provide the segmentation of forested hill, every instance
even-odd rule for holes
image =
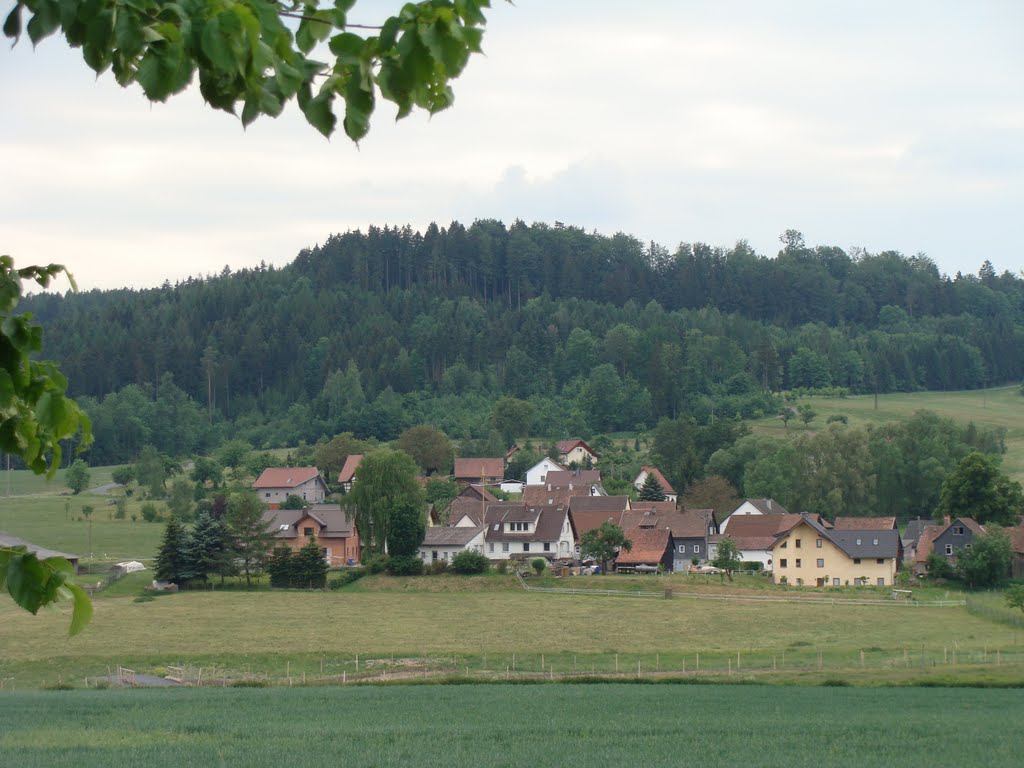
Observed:
[[[46,355],[58,362],[97,424],[93,463],[128,460],[147,441],[171,453],[187,453],[223,433],[246,437],[256,445],[291,443],[346,431],[387,439],[411,424],[430,421],[458,439],[487,439],[491,406],[502,393],[534,402],[532,431],[544,434],[585,434],[653,426],[662,416],[761,415],[779,406],[772,394],[784,388],[845,387],[855,392],[927,389],[965,389],[1020,380],[1024,372],[1024,280],[984,262],[978,275],[943,276],[927,257],[845,252],[837,247],[806,247],[799,232],[787,232],[776,258],[761,257],[740,241],[731,251],[685,243],[673,252],[622,234],[606,237],[569,227],[480,221],[468,226],[369,229],[330,237],[323,245],[303,252],[288,267],[247,270],[141,291],[96,291],[64,297],[38,295],[22,304],[44,325]],[[153,408],[164,409],[164,426],[151,424]]]

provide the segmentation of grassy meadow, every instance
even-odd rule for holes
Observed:
[[[68,607],[31,616],[0,600],[0,680],[17,689],[67,683],[81,686],[121,666],[159,675],[169,666],[190,666],[196,676],[202,667],[209,683],[225,684],[251,677],[273,684],[414,678],[439,676],[493,680],[513,676],[566,677],[574,675],[685,675],[783,682],[818,682],[833,678],[859,684],[918,681],[1024,683],[1024,631],[969,614],[965,608],[889,605],[813,604],[526,593],[499,576],[461,582],[458,576],[397,580],[370,577],[342,590],[313,593],[277,590],[184,592],[151,598],[137,597],[149,574],[135,574],[109,592],[96,595],[94,621],[79,637],[67,639]],[[451,589],[428,589],[448,583]]]
[[[877,409],[874,395],[861,395],[844,398],[804,398],[799,402],[809,402],[817,413],[816,419],[807,427],[796,419],[791,420],[788,428],[775,416],[752,423],[753,431],[773,435],[798,434],[804,430],[824,429],[828,416],[840,414],[848,416],[850,425],[856,426],[906,420],[918,410],[930,410],[963,424],[973,421],[977,425],[1002,426],[1007,428],[1007,452],[1003,458],[1003,468],[1012,478],[1024,483],[1024,401],[1018,385],[982,390],[947,392],[925,392],[885,394],[877,396]]]
[[[635,765],[667,768],[693,762],[708,766],[784,766],[795,768],[862,766],[1018,766],[1024,743],[1018,719],[1024,705],[1024,690],[795,688],[613,684],[576,685],[380,686],[261,690],[245,689],[0,692],[5,727],[0,732],[0,750],[9,764],[29,768],[59,765],[93,768],[213,765],[267,768],[333,765],[387,767],[417,765],[486,768],[490,766]]]

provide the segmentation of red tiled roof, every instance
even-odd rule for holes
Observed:
[[[502,478],[504,474],[504,460],[500,458],[456,458],[454,464],[454,478],[464,480],[480,480],[481,475],[485,478]]]
[[[589,497],[589,487],[573,488],[553,488],[550,492],[545,484],[536,486],[524,486],[521,501],[529,505],[545,505],[550,504],[565,507],[569,507],[573,498],[582,498]]]
[[[1024,523],[1015,527],[1004,529],[1011,542],[1011,551],[1018,554],[1024,554]]]
[[[626,538],[631,541],[632,547],[629,552],[620,551],[616,559],[616,565],[636,565],[647,564],[654,565],[662,562],[670,545],[670,532],[666,529],[631,529],[624,532]]]
[[[919,563],[923,563],[927,561],[928,555],[932,552],[934,539],[938,537],[948,526],[944,525],[928,525],[923,529],[915,551],[914,562]]]
[[[561,440],[556,444],[556,448],[559,454],[565,455],[572,451],[575,447],[580,446],[584,448],[588,452],[595,457],[599,457],[599,454],[595,451],[584,441],[580,439]]]
[[[545,479],[544,486],[553,488],[560,487],[585,487],[589,490],[590,486],[601,482],[600,470],[578,470],[552,470],[548,472]]]
[[[570,506],[569,513],[577,539],[581,538],[587,532],[598,528],[606,522],[611,522],[621,527],[621,512],[612,512],[605,510],[589,510],[579,511]]]
[[[896,530],[896,517],[836,517],[833,527],[837,530]]]
[[[254,488],[294,488],[318,476],[318,471],[316,467],[271,467],[264,470],[252,486]]]
[[[349,454],[338,477],[338,483],[346,483],[351,482],[364,456],[363,454]]]
[[[673,494],[677,493],[657,467],[641,466],[641,472],[646,471],[648,474],[653,475],[661,487],[663,492],[667,494]]]

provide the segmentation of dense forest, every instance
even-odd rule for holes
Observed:
[[[528,432],[552,437],[653,428],[662,417],[707,423],[714,417],[756,417],[779,411],[781,390],[877,392],[974,388],[1022,380],[1024,369],[1024,278],[983,264],[977,275],[943,276],[928,257],[806,246],[799,232],[786,231],[776,257],[759,256],[742,241],[730,249],[683,243],[675,251],[622,234],[606,237],[568,226],[484,221],[425,229],[384,227],[330,236],[323,245],[301,252],[291,265],[224,272],[150,290],[119,290],[33,296],[22,304],[45,328],[45,352],[68,376],[71,392],[93,417],[96,442],[88,458],[94,464],[130,461],[148,444],[179,457],[209,448],[230,436],[259,446],[308,444],[344,431],[388,441],[413,424],[432,423],[459,441],[497,441],[491,410],[503,394],[532,404]]]

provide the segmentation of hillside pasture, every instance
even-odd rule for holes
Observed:
[[[752,431],[779,436],[823,429],[830,415],[847,415],[850,426],[878,425],[895,421],[904,421],[920,410],[930,410],[964,425],[972,421],[979,426],[1001,426],[1007,429],[1006,443],[1007,452],[1002,459],[1004,471],[1016,480],[1024,482],[1024,398],[1018,385],[991,389],[951,392],[922,392],[885,394],[877,396],[877,409],[874,395],[861,395],[842,398],[803,398],[798,401],[810,403],[818,415],[806,428],[797,418],[792,419],[788,427],[777,417],[769,417],[752,423]]]

